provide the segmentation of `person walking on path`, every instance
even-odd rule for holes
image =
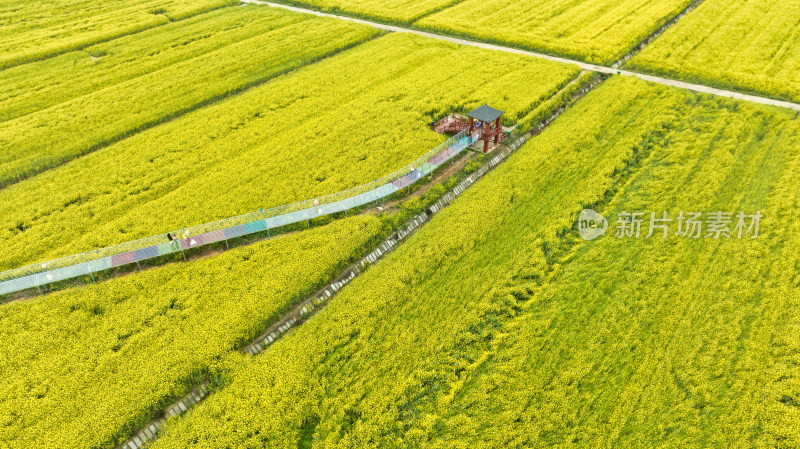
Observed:
[[[173,235],[172,233],[167,233],[167,237],[171,247],[174,248],[176,248],[178,243],[176,239]]]

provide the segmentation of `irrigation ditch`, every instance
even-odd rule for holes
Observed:
[[[625,63],[651,43],[681,19],[685,15],[693,10],[701,4],[705,0],[695,0],[673,17],[669,19],[646,38],[632,49],[628,53],[610,67],[615,68],[621,68]]]

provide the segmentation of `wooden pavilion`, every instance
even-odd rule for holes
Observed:
[[[501,119],[504,112],[493,108],[484,103],[484,105],[480,106],[466,115],[469,119],[468,132],[471,136],[476,129],[476,121],[480,122],[480,126],[478,130],[479,135],[477,136],[476,140],[482,139],[484,143],[483,149],[483,153],[487,153],[489,149],[489,142],[492,141],[496,146],[500,141],[503,131],[501,123]]]

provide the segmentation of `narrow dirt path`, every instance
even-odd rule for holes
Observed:
[[[240,0],[244,3],[263,5],[303,13],[349,21],[379,29],[392,32],[409,33],[443,41],[486,49],[535,57],[568,64],[575,64],[585,70],[609,74],[619,74],[625,76],[633,76],[643,80],[669,86],[690,90],[695,92],[713,95],[800,111],[800,104],[779,100],[691,83],[604,66],[592,64],[570,59],[508,47],[480,42],[422,31],[415,29],[386,24],[335,14],[328,13],[271,2],[258,0]]]

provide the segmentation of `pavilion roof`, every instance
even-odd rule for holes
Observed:
[[[468,117],[485,122],[492,122],[504,114],[504,112],[490,107],[486,103],[467,114]]]

